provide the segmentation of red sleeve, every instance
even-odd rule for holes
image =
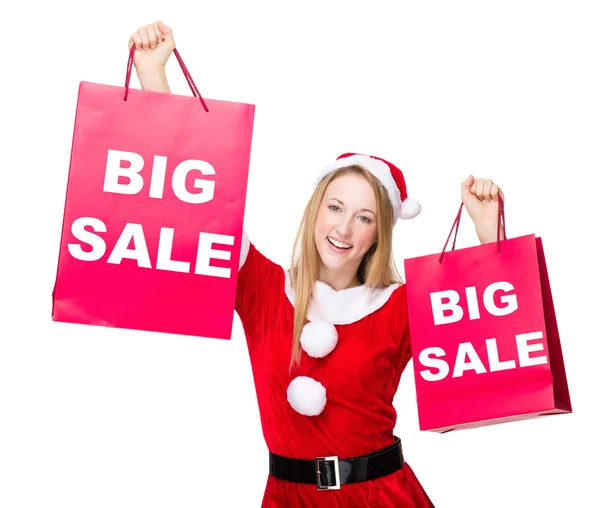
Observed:
[[[403,329],[401,343],[401,347],[404,352],[402,360],[402,367],[403,369],[412,357],[412,351],[410,331],[408,310],[406,289],[406,285],[404,283],[404,287],[400,288],[401,292],[400,305],[399,304],[398,315],[399,319],[398,326]]]
[[[239,315],[247,337],[259,329],[262,322],[269,314],[268,309],[273,299],[269,296],[274,290],[278,290],[283,276],[283,270],[279,265],[270,260],[256,249],[254,245],[248,241],[248,247],[247,254],[238,274],[235,304],[235,310]]]

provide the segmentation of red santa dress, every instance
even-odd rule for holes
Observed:
[[[246,240],[246,252],[242,249],[242,265],[239,272],[235,309],[240,317],[246,335],[264,436],[268,449],[275,454],[298,459],[312,459],[322,456],[355,457],[381,450],[393,443],[396,414],[393,401],[402,373],[411,357],[405,285],[396,284],[380,290],[368,290],[363,286],[337,291],[324,283],[317,281],[308,315],[307,337],[318,342],[320,333],[326,343],[337,334],[337,342],[330,352],[321,357],[313,357],[303,351],[299,368],[289,373],[293,328],[294,296],[288,271],[266,257]],[[318,491],[316,486],[280,480],[269,475],[262,504],[262,508],[357,507],[382,508],[430,508],[434,506],[407,463],[397,472],[374,480],[342,485],[339,490]],[[306,340],[302,347],[309,350],[311,341]]]

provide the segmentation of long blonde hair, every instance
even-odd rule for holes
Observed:
[[[290,370],[299,364],[301,356],[300,336],[307,319],[307,314],[320,266],[320,260],[315,241],[315,223],[327,187],[335,179],[347,173],[355,173],[364,177],[370,184],[375,194],[377,215],[377,239],[364,256],[357,272],[358,280],[369,288],[383,288],[397,282],[402,282],[394,261],[392,251],[393,211],[387,192],[378,179],[361,167],[353,165],[338,169],[325,177],[315,189],[305,209],[294,244],[290,273],[292,286],[295,292],[293,338]]]

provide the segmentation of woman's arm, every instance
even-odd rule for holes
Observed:
[[[480,243],[483,244],[495,242],[497,241],[497,232],[498,224],[496,220],[494,223],[475,223],[476,232],[478,236]],[[505,238],[503,230],[501,228],[500,235],[500,240],[504,240]]]
[[[142,89],[146,90],[170,93],[170,90],[164,67],[163,68],[147,69],[143,71],[137,71],[138,78],[140,82]]]

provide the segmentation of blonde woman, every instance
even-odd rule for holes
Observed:
[[[285,270],[260,253],[244,234],[235,307],[245,330],[266,444],[270,452],[270,469],[262,507],[368,507],[373,508],[430,507],[434,506],[403,457],[400,442],[393,434],[397,415],[392,403],[403,371],[411,357],[405,287],[396,270],[392,254],[392,231],[397,219],[411,219],[420,213],[420,205],[408,197],[402,171],[381,158],[360,154],[343,154],[326,166],[316,180],[316,186],[304,213],[293,250],[291,270]],[[172,30],[159,21],[135,31],[128,44],[136,46],[134,64],[143,89],[170,92],[164,67],[175,46]],[[499,187],[490,180],[469,178],[462,185],[462,198],[483,244],[496,238]]]

